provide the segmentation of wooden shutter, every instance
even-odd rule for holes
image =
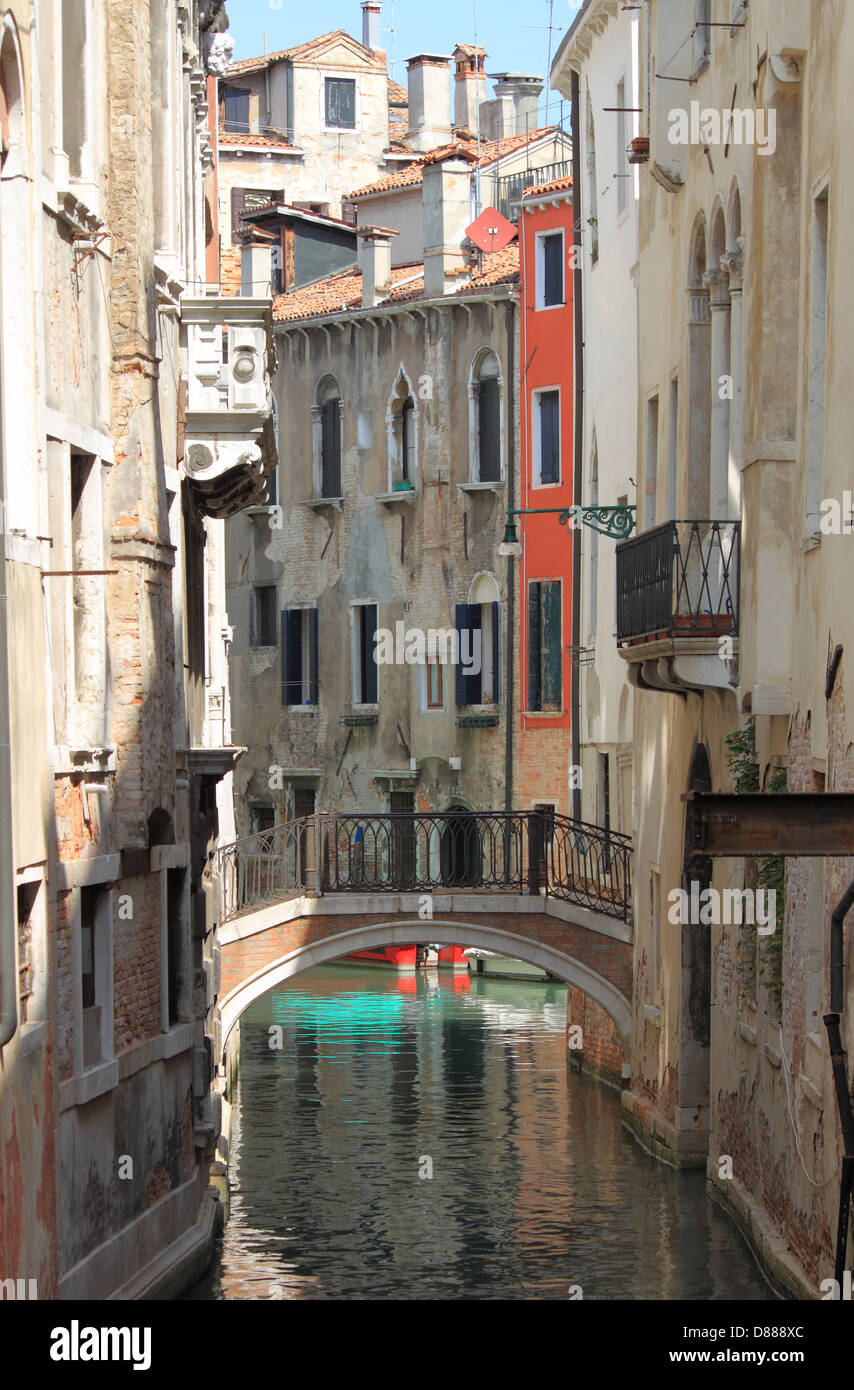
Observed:
[[[556,234],[543,238],[543,269],[544,273],[543,300],[545,306],[562,304],[564,300],[562,255],[563,239],[562,235]]]
[[[500,699],[500,641],[501,634],[500,611],[500,604],[496,602],[491,605],[492,611],[492,635],[493,657],[493,699],[497,704]]]
[[[529,583],[528,596],[528,685],[527,708],[533,711],[540,710],[541,704],[541,585],[537,582]]]
[[[498,481],[500,477],[500,402],[499,381],[495,378],[487,378],[480,381],[478,406],[479,424],[479,448],[478,469],[480,481]]]
[[[241,219],[245,208],[246,198],[246,189],[234,187],[231,190],[231,239],[233,245],[239,244],[239,234],[242,229]]]
[[[550,483],[558,483],[560,479],[559,452],[559,405],[560,397],[558,391],[546,391],[539,394],[540,418],[540,448],[541,460],[540,481],[545,484]]]
[[[282,635],[282,705],[302,705],[302,610],[284,610],[281,615]]]
[[[480,604],[467,605],[467,615],[466,622],[469,632],[467,643],[467,653],[473,661],[476,655],[475,640],[475,634],[480,634],[481,640],[481,667],[476,674],[469,674],[465,676],[466,686],[466,704],[475,705],[482,703],[482,658],[483,654],[482,639],[482,616]],[[461,644],[461,660],[463,653],[463,649]]]
[[[326,497],[339,497],[341,493],[341,459],[340,414],[339,402],[335,400],[324,404],[322,408],[322,439],[321,462],[322,476],[321,496]]]
[[[404,403],[402,410],[402,480],[413,480],[415,471],[415,440],[414,403],[410,396]]]
[[[309,610],[309,701],[313,706],[319,703],[318,644],[318,613],[316,608]]]
[[[542,684],[542,708],[560,710],[562,706],[562,670],[563,660],[561,605],[561,586],[558,580],[542,583],[541,662]]]
[[[361,632],[362,702],[368,704],[378,703],[378,674],[376,660],[376,648],[375,637],[377,625],[377,605],[367,604],[361,607],[360,618]]]
[[[467,683],[461,663],[459,661],[455,668],[455,702],[457,706],[463,706],[467,704]],[[467,624],[468,604],[456,604],[455,609],[455,624],[457,635],[458,654],[461,652],[462,634]]]

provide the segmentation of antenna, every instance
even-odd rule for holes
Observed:
[[[481,130],[479,90],[479,55],[477,35],[477,0],[473,0],[474,42],[475,85],[476,123],[477,149],[477,161],[475,177],[475,209],[476,217],[480,215],[482,209],[481,198]]]
[[[548,127],[551,58],[553,26],[553,0],[548,0],[549,13],[546,72],[545,76],[546,96],[544,123]]]
[[[395,49],[395,0],[391,0],[391,21],[390,26],[382,31],[390,36],[391,41],[390,46],[390,64],[392,80],[396,80]]]

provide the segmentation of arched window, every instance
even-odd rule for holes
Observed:
[[[337,499],[342,496],[341,444],[341,424],[342,404],[339,384],[333,376],[326,376],[319,382],[315,395],[315,402],[312,408],[313,428],[315,497]]]
[[[483,573],[477,577],[471,586],[468,603],[456,605],[456,622],[460,659],[456,672],[456,702],[457,706],[478,705],[498,705],[500,698],[500,656],[501,644],[500,591],[493,576]]]
[[[502,479],[502,456],[501,377],[499,360],[492,350],[487,349],[479,353],[473,364],[469,382],[470,416],[470,472],[472,481],[496,482]]]
[[[711,344],[709,290],[706,278],[707,264],[705,223],[701,214],[696,221],[693,237],[688,279],[689,319],[688,338],[688,458],[687,499],[689,518],[705,518],[709,516],[710,494],[711,374]]]
[[[388,403],[386,417],[388,444],[388,490],[398,489],[403,490],[414,487],[417,472],[418,452],[418,407],[405,371],[401,366]]]

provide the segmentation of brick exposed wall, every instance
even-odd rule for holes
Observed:
[[[580,990],[572,986],[567,987],[567,1035],[573,1026],[579,1026],[582,1031],[582,1045],[580,1049],[571,1049],[569,1053],[570,1062],[606,1081],[619,1086],[621,1082],[621,1068],[625,1059],[618,1032],[612,1019],[597,1003]]]

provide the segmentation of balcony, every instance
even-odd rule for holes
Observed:
[[[740,522],[719,520],[670,521],[620,543],[616,549],[617,575],[617,638],[620,654],[629,664],[630,682],[640,688],[682,692],[712,688],[733,688],[737,683],[740,552]]]
[[[273,358],[271,342],[271,301],[264,299],[209,295],[181,298],[181,322],[186,361],[187,394],[184,465],[200,510],[208,516],[222,518],[267,500],[268,481],[276,468],[277,456],[273,424],[270,379]]]

